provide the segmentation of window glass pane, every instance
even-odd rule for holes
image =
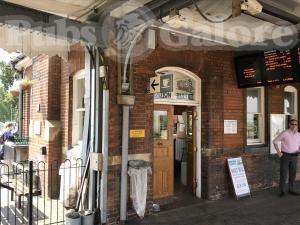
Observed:
[[[260,98],[259,89],[247,89],[247,112],[258,113],[259,113],[261,109],[260,108]]]
[[[163,139],[168,139],[168,120],[167,111],[154,111],[153,128],[154,129],[153,134],[154,138]]]
[[[284,113],[287,114],[294,114],[295,112],[294,105],[295,107],[295,94],[292,92],[284,92]]]
[[[85,86],[84,79],[78,79],[77,82],[77,90],[75,90],[77,93],[77,108],[84,108],[85,106],[84,102]]]
[[[79,140],[82,140],[83,135],[84,119],[85,112],[83,111],[79,111],[78,113],[77,111],[79,118],[78,117],[79,121]]]
[[[247,114],[247,139],[259,139],[259,114]]]
[[[176,84],[175,90],[176,88],[176,99],[194,100],[195,100],[195,95],[194,97],[195,91],[195,83],[192,79],[188,78],[184,79],[181,79],[177,80],[175,86]]]

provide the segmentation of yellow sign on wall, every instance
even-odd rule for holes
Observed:
[[[130,138],[141,138],[145,137],[145,130],[143,129],[139,129],[137,130],[130,130]]]

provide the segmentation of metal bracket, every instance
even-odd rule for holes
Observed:
[[[90,154],[91,170],[98,171],[102,171],[103,157],[104,156],[100,153],[92,152]]]

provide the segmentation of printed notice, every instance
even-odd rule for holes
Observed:
[[[237,134],[237,120],[224,120],[224,134]]]
[[[144,129],[140,129],[138,130],[130,130],[130,138],[144,138],[145,136],[145,130]]]
[[[237,198],[245,196],[250,195],[250,190],[248,184],[247,179],[244,168],[243,163],[241,157],[236,157],[238,158],[231,158],[227,159],[231,178],[234,188],[235,193]]]

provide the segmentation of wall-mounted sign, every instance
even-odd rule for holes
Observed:
[[[160,91],[160,77],[158,76],[154,77],[151,77],[150,80],[150,86],[149,90],[150,88],[150,93],[159,93]]]
[[[237,134],[237,120],[224,120],[224,134]]]
[[[164,74],[166,75],[161,75],[160,78],[160,92],[162,93],[169,92],[173,92],[173,74]]]
[[[144,138],[145,136],[145,130],[143,129],[138,129],[136,130],[130,130],[130,138]]]
[[[228,165],[229,170],[235,193],[236,197],[239,198],[241,197],[250,195],[250,191],[245,172],[243,164],[241,157],[236,157],[238,158],[231,158],[227,159]]]
[[[34,123],[34,134],[37,135],[41,135],[41,121],[37,120],[35,120]]]

